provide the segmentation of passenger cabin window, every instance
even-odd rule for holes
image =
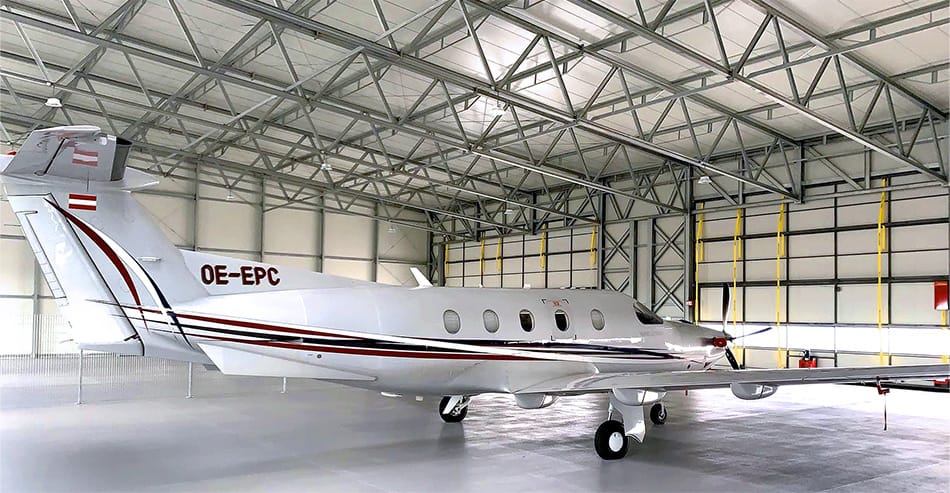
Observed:
[[[567,313],[562,310],[557,310],[554,315],[557,329],[563,332],[568,330],[569,326],[569,319]]]
[[[522,329],[527,332],[531,332],[534,327],[534,321],[533,316],[530,311],[526,310],[521,310],[519,314],[520,324]]]
[[[446,310],[443,314],[443,320],[444,326],[446,331],[452,334],[455,334],[459,332],[461,323],[458,313],[452,310]]]
[[[634,300],[634,308],[638,319],[645,324],[663,324],[663,319],[653,312],[640,302]]]
[[[499,327],[499,319],[497,313],[492,310],[485,310],[483,313],[483,318],[485,329],[490,333],[494,333],[498,331]]]
[[[605,326],[605,321],[603,313],[596,309],[591,310],[591,319],[592,325],[595,330],[603,330]]]

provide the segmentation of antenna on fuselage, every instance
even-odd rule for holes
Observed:
[[[433,286],[427,277],[416,267],[410,267],[410,271],[418,285],[419,288],[428,288]]]

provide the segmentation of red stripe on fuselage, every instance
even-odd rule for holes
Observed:
[[[103,252],[119,272],[127,286],[139,310],[144,325],[148,328],[145,316],[138,293],[131,276],[127,269],[118,256],[98,234],[91,228],[83,222],[55,203],[47,200],[54,207],[93,241]],[[95,210],[94,206],[91,210]]]
[[[206,335],[189,334],[189,336],[201,338],[202,337],[221,341],[298,350],[303,350],[342,354],[389,357],[461,360],[513,360],[530,361],[543,359],[516,356],[479,353],[451,353],[408,351],[395,351],[389,350],[301,344],[270,341],[254,341]]]

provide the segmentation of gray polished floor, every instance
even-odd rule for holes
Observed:
[[[436,401],[386,398],[374,393],[312,382],[290,382],[289,393],[281,394],[275,380],[236,379],[226,392],[214,392],[209,383],[196,387],[194,399],[171,397],[93,400],[77,406],[67,399],[33,405],[14,387],[0,387],[0,491],[7,493],[35,491],[294,491],[478,491],[484,493],[511,491],[723,491],[950,492],[950,395],[896,390],[887,397],[889,430],[882,431],[882,398],[871,388],[848,386],[785,387],[769,400],[741,402],[726,391],[707,391],[670,395],[668,424],[648,430],[647,440],[621,461],[603,462],[592,451],[592,433],[604,416],[604,396],[565,398],[546,410],[520,411],[508,397],[477,397],[464,424],[446,425],[435,414]]]

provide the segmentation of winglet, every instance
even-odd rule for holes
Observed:
[[[417,283],[420,288],[426,288],[434,286],[417,267],[410,267],[410,270]]]

